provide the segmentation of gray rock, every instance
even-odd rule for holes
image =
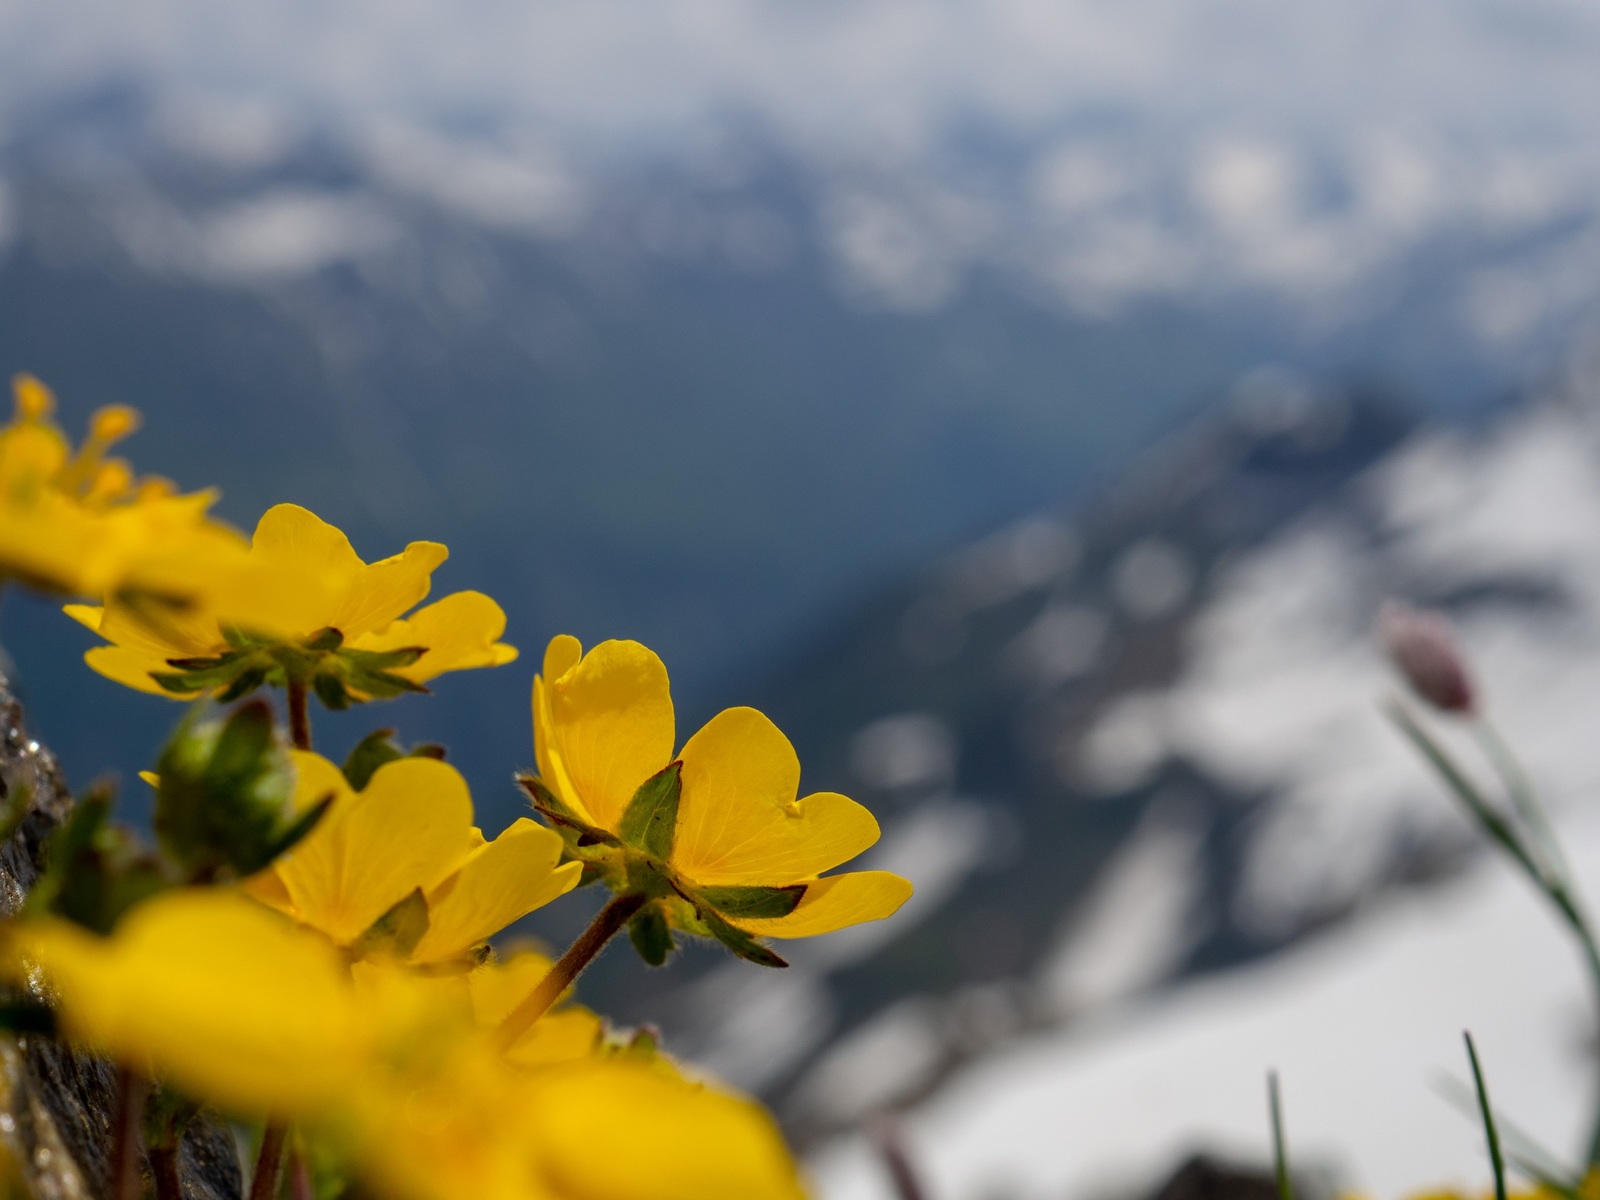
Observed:
[[[73,1053],[51,1038],[0,1033],[0,1143],[18,1165],[30,1195],[38,1200],[82,1200],[108,1195],[107,1174],[116,1073],[107,1062]],[[0,846],[0,915],[15,914],[43,866],[43,847],[73,803],[54,757],[25,731],[22,708],[4,680],[0,677],[0,797],[19,787],[30,790],[32,805],[18,832]],[[188,1200],[228,1200],[242,1195],[242,1173],[233,1137],[225,1126],[202,1117],[191,1124],[180,1150],[180,1177]]]

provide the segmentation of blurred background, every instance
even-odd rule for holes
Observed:
[[[344,528],[369,560],[426,537],[451,546],[434,593],[478,587],[504,603],[519,664],[440,680],[437,698],[318,719],[319,745],[338,753],[378,721],[450,746],[491,833],[522,812],[510,772],[532,762],[528,683],[550,635],[644,640],[672,671],[682,737],[723,705],[758,704],[795,739],[809,789],[840,788],[874,807],[885,833],[870,862],[913,877],[918,895],[894,920],[795,946],[791,970],[770,973],[694,948],[657,973],[617,950],[585,977],[585,998],[626,1020],[659,1020],[673,1048],[771,1102],[830,1200],[886,1198],[890,1184],[858,1131],[878,1113],[904,1113],[908,1147],[940,1200],[1078,1200],[1147,1194],[1193,1151],[1265,1162],[1264,1072],[1282,1071],[1295,1157],[1328,1186],[1404,1189],[1487,1178],[1476,1128],[1455,1102],[1461,1027],[1477,1032],[1498,1100],[1557,1153],[1576,1149],[1594,1040],[1575,959],[1534,901],[1491,862],[1377,710],[1390,684],[1370,632],[1385,595],[1451,608],[1496,712],[1562,816],[1580,870],[1600,870],[1600,829],[1586,813],[1600,763],[1600,342],[1600,11],[1577,0],[1360,0],[1315,8],[1249,0],[902,0],[277,4],[0,2],[0,369],[47,379],[74,429],[101,403],[136,403],[148,420],[129,452],[141,468],[224,490],[220,513],[246,530],[269,503],[295,500]],[[181,710],[113,686],[77,663],[90,638],[46,604],[8,595],[4,639],[34,724],[78,785],[115,773],[132,814],[147,803],[135,775]],[[572,897],[525,930],[559,945],[595,903]]]

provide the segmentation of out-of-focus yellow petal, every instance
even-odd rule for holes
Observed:
[[[564,800],[578,800],[597,826],[614,830],[639,784],[671,763],[675,734],[669,679],[660,658],[643,646],[633,641],[604,641],[558,679],[543,681],[550,715],[544,740],[548,771],[544,779]]]
[[[585,1059],[595,1054],[602,1042],[605,1029],[604,1020],[591,1010],[577,1005],[545,1014],[504,1052],[508,1061],[519,1067],[541,1067]]]
[[[908,880],[887,871],[862,871],[810,881],[801,903],[787,917],[768,919],[741,919],[733,923],[757,936],[779,938],[807,937],[890,916],[902,906],[912,893],[912,885]]]
[[[142,653],[116,645],[94,647],[84,653],[85,662],[95,671],[112,680],[141,691],[174,699],[193,698],[167,692],[151,676],[152,671],[171,671],[163,659],[154,659]]]
[[[346,798],[353,799],[356,794],[349,784],[342,770],[330,760],[314,752],[294,749],[289,751],[295,772],[295,789],[292,800],[296,812],[304,812],[330,795],[335,796],[335,807],[343,804]]]
[[[369,634],[353,643],[359,650],[386,651],[417,646],[426,648],[415,664],[393,669],[395,673],[422,683],[448,671],[502,665],[516,659],[517,649],[497,640],[505,630],[506,620],[503,610],[492,598],[475,591],[459,591],[425,607],[408,619],[394,621],[378,632]]]
[[[526,1111],[527,1127],[543,1135],[543,1176],[553,1194],[568,1200],[799,1200],[803,1194],[797,1170],[772,1119],[752,1102],[685,1081],[650,1065],[618,1056],[589,1060],[540,1072]],[[595,1130],[624,1130],[626,1135],[607,1138],[603,1152],[596,1151]]]
[[[344,634],[346,641],[353,641],[365,634],[383,629],[423,600],[429,593],[432,572],[448,558],[448,548],[436,542],[412,542],[402,553],[362,568],[346,593],[331,624]]]
[[[239,882],[238,886],[243,892],[271,908],[290,917],[296,916],[294,905],[285,885],[273,866],[269,866]]]
[[[752,707],[724,709],[691,738],[682,750],[682,784],[673,864],[688,877],[702,885],[783,884],[815,876],[855,856],[878,840],[879,827],[867,808],[837,793],[817,793],[795,802],[801,767],[788,739],[769,719]]]
[[[519,1066],[544,1065],[586,1057],[598,1050],[604,1031],[604,1021],[589,1010],[575,1005],[544,1014],[507,1052],[508,1059]],[[549,957],[526,951],[503,962],[488,965],[472,972],[468,977],[474,1017],[480,1028],[493,1029],[530,994],[553,965]]]
[[[315,829],[275,864],[301,920],[343,945],[354,941],[383,913],[418,887],[429,891],[459,867],[469,852],[472,806],[469,791],[459,772],[444,762],[426,758],[404,758],[379,767],[363,792],[341,795]]]
[[[131,911],[110,939],[100,939],[64,921],[48,920],[15,927],[4,959],[13,979],[32,962],[40,967],[58,994],[63,1024],[77,1042],[160,1074],[194,1096],[242,1114],[296,1114],[321,1107],[346,1091],[366,1044],[357,1009],[351,1004],[341,965],[330,947],[255,903],[224,889],[191,889],[162,894]]]
[[[526,997],[553,966],[552,958],[535,951],[522,951],[505,960],[488,964],[468,974],[468,983],[475,1020],[480,1026],[495,1027]]]
[[[529,819],[520,818],[494,840],[475,849],[456,873],[428,893],[429,927],[410,957],[419,964],[458,957],[521,917],[576,886],[582,867],[578,862],[557,867],[564,845],[559,835]]]

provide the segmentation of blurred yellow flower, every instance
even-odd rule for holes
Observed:
[[[674,715],[666,669],[654,653],[632,641],[606,641],[586,654],[573,637],[559,636],[550,642],[532,691],[538,780],[523,778],[539,809],[568,834],[569,854],[590,863],[618,893],[643,888],[652,894],[659,917],[689,932],[709,934],[761,961],[753,936],[788,938],[815,935],[891,915],[910,897],[911,883],[884,870],[823,875],[871,846],[879,837],[878,823],[864,806],[838,793],[818,792],[797,800],[801,766],[789,741],[766,716],[751,708],[730,708],[716,715],[675,754]]]
[[[460,976],[428,977],[375,962],[351,971],[328,943],[228,888],[167,891],[133,910],[107,939],[55,918],[7,925],[0,943],[0,968],[13,982],[43,989],[73,1043],[177,1086],[188,1095],[235,1115],[290,1121],[340,1152],[371,1191],[405,1200],[685,1200],[801,1200],[797,1171],[771,1119],[753,1103],[683,1079],[663,1059],[595,1052],[599,1042],[574,1038],[566,1048],[518,1065],[494,1052],[472,1012],[479,999]]]
[[[476,1053],[455,1054],[424,1084],[414,1077],[405,1093],[393,1092],[369,1108],[361,1144],[380,1152],[365,1160],[366,1173],[382,1194],[406,1200],[603,1200],[804,1200],[798,1172],[771,1117],[752,1102],[685,1079],[663,1063],[624,1054],[586,1057],[534,1070],[511,1071]]]
[[[464,778],[449,764],[425,757],[402,758],[377,768],[362,791],[352,790],[338,766],[315,753],[294,751],[296,809],[303,812],[330,795],[334,802],[310,834],[245,885],[253,895],[301,923],[317,930],[354,957],[378,955],[420,964],[464,960],[507,925],[576,886],[582,865],[559,865],[563,843],[556,834],[528,818],[520,818],[491,842],[473,824],[472,800]]]
[[[205,517],[215,493],[179,496],[165,479],[137,479],[127,461],[106,455],[112,445],[138,429],[138,412],[118,405],[99,410],[91,420],[90,435],[75,453],[53,418],[55,402],[51,391],[31,376],[18,375],[13,381],[15,416],[0,432],[0,579],[11,577],[47,592],[86,595],[123,594],[131,603],[157,601],[169,606],[189,605],[197,594],[212,588],[221,567],[243,557],[244,540],[231,530]]]
[[[13,982],[25,982],[36,968],[53,994],[64,1031],[79,1045],[175,1083],[188,1092],[237,1114],[297,1114],[321,1110],[343,1098],[358,1078],[370,1049],[370,1030],[361,1006],[353,1001],[345,964],[327,943],[298,930],[280,916],[225,888],[168,891],[135,908],[106,939],[64,920],[50,918],[12,925],[5,935],[3,965]]]
[[[516,659],[515,648],[498,640],[505,627],[504,613],[490,597],[469,590],[452,594],[405,617],[429,592],[432,572],[447,558],[447,548],[434,542],[412,542],[401,554],[370,564],[362,562],[343,533],[300,506],[283,503],[268,510],[257,525],[244,569],[234,575],[255,599],[249,623],[235,622],[205,606],[154,627],[126,604],[70,605],[65,611],[113,644],[89,650],[85,660],[100,674],[139,690],[184,698],[207,692],[232,698],[264,683],[298,682],[311,687],[331,707],[423,689],[422,683],[448,671],[500,665]]]

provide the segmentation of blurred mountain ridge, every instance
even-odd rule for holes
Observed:
[[[758,688],[759,701],[794,738],[808,769],[804,786],[857,794],[882,816],[886,835],[871,864],[901,869],[920,884],[916,901],[879,931],[799,948],[792,972],[755,978],[724,968],[688,990],[674,1030],[699,1060],[769,1094],[801,1137],[816,1137],[926,1096],[954,1072],[1029,1033],[1099,1017],[1152,990],[1270,956],[1402,891],[1454,874],[1477,842],[1377,706],[1393,685],[1373,639],[1375,613],[1389,595],[1454,611],[1492,707],[1559,809],[1593,799],[1600,769],[1588,754],[1600,680],[1600,481],[1593,365],[1579,357],[1562,383],[1537,399],[1473,426],[1418,425],[1382,397],[1312,385],[1279,371],[1258,372],[1088,508],[1043,511],[973,545],[858,610]]]

